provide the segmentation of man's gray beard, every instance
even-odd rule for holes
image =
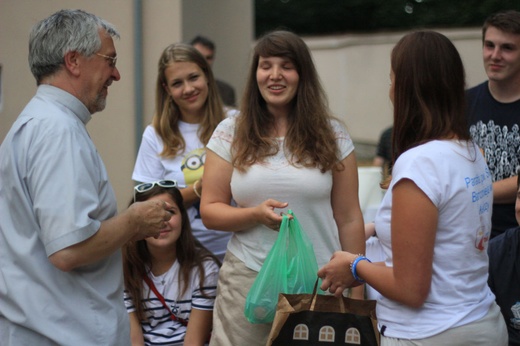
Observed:
[[[97,112],[100,112],[104,110],[106,106],[106,97],[102,97],[104,96],[102,94],[98,94],[94,102],[93,103],[93,109],[91,110],[91,114],[93,114]]]

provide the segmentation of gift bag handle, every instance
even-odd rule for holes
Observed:
[[[317,292],[317,288],[319,280],[319,277],[318,277],[315,282],[311,300],[310,311],[314,311],[315,310],[315,306],[317,299],[318,294]],[[344,300],[340,297],[336,299],[339,301],[340,311],[341,313],[345,313],[346,311]]]

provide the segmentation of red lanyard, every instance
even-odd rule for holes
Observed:
[[[188,322],[187,320],[180,318],[176,317],[172,312],[166,303],[164,297],[159,293],[152,280],[146,275],[144,275],[143,279],[156,296],[161,302],[162,304],[170,314],[172,320],[175,321],[180,322],[182,325],[187,326]]]

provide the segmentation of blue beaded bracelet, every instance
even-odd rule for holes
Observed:
[[[356,269],[357,265],[360,261],[365,260],[371,263],[371,261],[366,257],[360,254],[359,254],[350,265],[350,269],[353,276],[355,280],[361,283],[363,283],[366,281],[362,279],[357,275],[357,271]]]

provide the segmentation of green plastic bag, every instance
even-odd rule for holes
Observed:
[[[246,300],[244,313],[250,323],[271,323],[275,315],[278,298],[280,293],[292,294],[305,293],[312,293],[317,276],[318,266],[312,244],[302,229],[300,224],[291,210],[287,213],[293,217],[291,219],[284,214],[278,236],[248,294]]]

